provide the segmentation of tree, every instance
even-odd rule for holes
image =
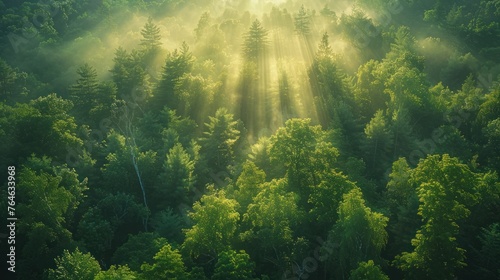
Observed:
[[[389,95],[384,92],[384,80],[381,76],[380,68],[380,61],[370,60],[358,68],[355,79],[354,93],[354,97],[360,111],[361,116],[366,119],[371,118],[379,110],[385,110],[389,101]]]
[[[177,82],[174,89],[176,95],[179,99],[178,110],[179,114],[190,117],[198,123],[202,123],[204,121],[209,110],[214,101],[214,95],[220,85],[218,82],[214,82],[210,79],[205,79],[200,75],[184,74]]]
[[[345,277],[351,270],[356,268],[359,262],[371,260],[379,260],[381,251],[387,243],[388,236],[385,229],[387,225],[388,219],[383,214],[372,211],[369,207],[365,206],[365,202],[362,196],[362,191],[358,188],[354,188],[349,193],[345,194],[338,210],[339,218],[328,238],[328,242],[338,244],[338,252],[333,257],[338,264],[338,278]]]
[[[260,192],[249,206],[247,211],[243,216],[243,221],[251,223],[251,229],[241,234],[242,240],[255,241],[261,249],[259,254],[272,254],[273,257],[279,260],[281,258],[276,254],[284,252],[289,253],[287,246],[291,245],[293,241],[293,229],[301,222],[304,213],[297,206],[298,199],[297,195],[292,192],[286,192],[285,187],[287,183],[285,179],[280,180],[274,180],[263,184]]]
[[[120,46],[115,52],[115,56],[113,59],[114,64],[112,69],[110,70],[114,83],[116,84],[118,96],[123,99],[141,104],[147,99],[145,97],[150,95],[150,83],[148,74],[142,64],[143,54],[135,50],[129,53]]]
[[[182,259],[181,255],[177,249],[173,249],[170,244],[167,243],[158,251],[154,257],[154,261],[152,265],[148,264],[144,264],[141,266],[142,274],[146,279],[172,279],[183,280],[187,279],[187,275],[184,263]]]
[[[417,214],[419,202],[416,189],[414,185],[411,181],[412,170],[409,166],[405,158],[401,158],[393,162],[391,172],[389,175],[389,182],[387,183],[385,197],[391,214],[389,222],[388,229],[392,239],[386,250],[391,256],[395,256],[400,253],[402,249],[411,250],[411,241],[416,231],[421,225],[421,220]]]
[[[77,73],[79,77],[74,85],[70,86],[70,98],[75,105],[73,109],[77,118],[80,122],[84,121],[84,122],[96,127],[99,126],[100,121],[105,118],[110,116],[109,105],[115,102],[116,94],[116,86],[112,83],[107,83],[99,84],[97,77],[97,72],[95,68],[86,63],[77,69]]]
[[[14,104],[15,101],[20,101],[18,95],[26,95],[28,88],[26,87],[27,83],[28,74],[24,72],[20,72],[16,69],[14,69],[4,60],[0,57],[0,100],[9,104]]]
[[[149,215],[149,210],[146,193],[146,187],[152,184],[153,178],[156,178],[156,168],[157,153],[152,151],[140,152],[136,140],[136,129],[132,126],[133,112],[131,114],[126,107],[124,115],[121,119],[123,129],[118,125],[121,131],[124,135],[111,131],[108,135],[108,149],[109,154],[105,157],[108,162],[102,168],[104,178],[111,190],[119,191],[123,191],[127,189],[142,199],[144,206],[147,210],[143,218],[143,225],[146,231]],[[127,177],[122,175],[127,173]],[[135,172],[135,178],[132,176]]]
[[[372,170],[370,176],[377,176],[374,174],[381,174],[388,168],[392,157],[391,153],[391,149],[393,146],[393,138],[390,132],[383,113],[382,111],[377,111],[376,113],[367,125],[366,125],[364,130],[365,134],[365,140],[364,138],[362,149],[365,155],[365,160],[367,163],[369,170]]]
[[[18,103],[13,106],[4,105],[0,106],[2,142],[2,160],[3,164],[12,164],[12,162],[22,163],[33,154],[40,157],[45,156],[51,157],[56,162],[72,164],[80,159],[83,149],[83,140],[78,137],[77,132],[78,127],[73,116],[70,113],[73,103],[54,94],[49,95],[32,100],[27,103]]]
[[[183,42],[181,48],[168,53],[162,71],[162,75],[153,96],[149,101],[149,107],[156,111],[160,111],[166,106],[171,109],[178,109],[179,107],[180,98],[175,90],[176,85],[183,75],[190,72],[192,68],[194,60],[193,56],[189,49],[189,47],[186,42]]]
[[[17,213],[22,220],[17,231],[22,236],[26,238],[23,243],[19,265],[22,276],[39,278],[42,270],[50,266],[50,262],[66,248],[72,244],[72,235],[68,228],[72,221],[74,211],[83,200],[85,191],[87,190],[86,181],[79,181],[76,172],[64,166],[52,167],[51,159],[30,157],[18,174],[17,194],[20,198],[16,206]]]
[[[101,271],[95,276],[94,280],[134,280],[138,279],[138,277],[136,273],[130,269],[127,265],[123,266],[119,266],[111,265],[107,271]]]
[[[333,53],[330,46],[328,34],[324,33],[315,56],[312,64],[308,71],[309,80],[315,101],[315,104],[319,119],[323,127],[331,127],[348,132],[352,130],[356,126],[352,122],[353,117],[352,114],[355,106],[353,97],[349,91],[342,72],[337,65],[334,59]],[[346,118],[345,113],[352,115]]]
[[[317,50],[316,56],[320,59],[332,58],[333,54],[333,52],[330,46],[329,41],[329,36],[327,32],[325,32],[324,34],[323,32],[322,38],[318,47],[318,52]]]
[[[99,90],[99,86],[97,78],[97,72],[95,68],[86,63],[79,67],[76,71],[79,77],[75,84],[71,86],[70,90],[72,99],[74,100],[74,104],[77,108],[78,112],[82,114],[82,116],[88,116],[88,113],[93,106]]]
[[[412,242],[414,249],[412,253],[405,252],[396,258],[395,262],[406,274],[409,279],[420,279],[424,278],[439,279],[454,279],[456,271],[464,266],[465,250],[458,247],[457,238],[459,227],[457,221],[467,218],[470,214],[469,207],[478,203],[479,197],[480,180],[478,174],[473,173],[467,165],[460,163],[458,159],[445,155],[432,155],[421,161],[412,173],[411,181],[416,185],[420,203],[418,213],[422,218],[424,224],[418,231]]]
[[[186,222],[185,218],[176,212],[171,208],[167,208],[155,214],[151,220],[151,224],[155,232],[156,232],[162,237],[166,238],[169,242],[174,243],[181,244],[184,238],[184,235],[182,231],[183,228],[186,228]]]
[[[258,168],[266,172],[266,176],[269,178],[277,178],[281,177],[284,173],[283,166],[282,164],[275,164],[271,162],[270,154],[270,150],[271,144],[269,137],[260,137],[255,144],[250,147],[251,152],[248,156],[251,161],[255,163]]]
[[[304,205],[309,195],[309,187],[319,183],[319,177],[322,172],[328,172],[333,168],[338,156],[338,152],[331,143],[326,142],[326,133],[322,131],[319,125],[314,126],[310,125],[310,119],[291,119],[286,121],[285,126],[278,129],[275,134],[270,138],[271,146],[269,151],[272,162],[283,164],[287,171],[287,184],[289,189],[295,192],[300,196]]]
[[[243,54],[246,59],[256,61],[264,55],[268,41],[267,37],[269,32],[262,26],[260,22],[256,19],[252,24],[249,30],[244,37]]]
[[[163,168],[164,171],[159,175],[160,184],[155,187],[156,191],[155,199],[157,209],[164,209],[168,206],[174,208],[180,204],[188,202],[187,197],[194,185],[196,177],[194,173],[195,164],[191,157],[182,146],[180,143],[176,143],[166,156]]]
[[[370,260],[366,262],[360,262],[358,268],[354,269],[350,274],[349,280],[389,280],[389,276],[388,278],[382,271],[380,267],[380,266],[374,264],[373,260]]]
[[[255,196],[259,193],[261,189],[261,184],[265,183],[266,176],[265,172],[260,169],[252,162],[247,160],[243,165],[243,169],[241,173],[236,182],[236,187],[235,196],[241,207],[241,213],[245,212],[248,206],[252,201]]]
[[[112,226],[110,222],[105,219],[102,215],[99,209],[92,207],[83,215],[78,225],[77,235],[83,242],[88,250],[98,259],[103,259],[105,252],[111,248],[112,241],[114,236],[114,231]]]
[[[140,233],[135,235],[130,234],[127,241],[124,244],[117,248],[112,258],[112,263],[120,265],[126,265],[134,271],[139,271],[143,263],[152,264],[155,256],[164,246],[168,244],[166,239],[161,237],[154,233]]]
[[[234,147],[240,136],[240,132],[238,129],[238,122],[234,120],[233,114],[228,113],[226,108],[221,108],[216,111],[215,116],[209,116],[209,123],[205,123],[207,129],[204,133],[204,137],[200,139],[202,149],[200,153],[204,154],[207,161],[207,164],[213,172],[222,172],[227,170],[228,165],[232,163],[235,154]]]
[[[93,257],[90,253],[83,254],[78,248],[74,252],[70,253],[68,250],[64,250],[64,254],[61,256],[56,258],[56,269],[48,269],[48,280],[71,280],[75,279],[88,280],[93,280],[96,276],[101,270],[99,264]]]
[[[294,19],[295,29],[298,34],[305,36],[309,34],[310,32],[310,16],[306,10],[305,9],[304,5],[301,5],[301,7],[299,11],[294,17]]]
[[[480,262],[477,271],[478,275],[480,275],[481,279],[492,279],[500,277],[500,223],[495,223],[486,228],[482,228],[480,233],[478,237],[481,243],[481,247],[476,253]]]
[[[141,31],[141,34],[143,37],[140,44],[147,51],[152,51],[157,50],[161,45],[161,41],[160,28],[153,23],[153,21],[152,17],[149,17],[147,23],[146,23]]]
[[[188,214],[193,222],[193,226],[185,231],[186,237],[182,246],[192,257],[197,258],[201,256],[215,258],[221,252],[229,248],[230,243],[233,239],[240,216],[237,210],[239,206],[235,200],[226,198],[224,190],[215,191],[213,188],[209,188],[210,194],[203,195],[201,199],[194,204],[193,211]]]
[[[204,12],[201,16],[198,22],[197,26],[194,31],[195,31],[196,39],[199,40],[205,35],[207,30],[211,23],[212,19],[209,12]]]
[[[331,229],[337,220],[338,216],[338,208],[344,195],[356,187],[356,185],[352,182],[343,174],[332,169],[331,171],[320,175],[320,183],[312,188],[308,201],[313,206],[309,212],[310,218],[314,223],[318,223],[318,228],[321,230],[327,230]]]
[[[361,10],[356,8],[349,14],[342,14],[339,21],[338,28],[342,37],[361,53],[358,53],[364,61],[366,61],[372,58],[377,58],[384,54],[377,50],[381,50],[381,44],[383,41],[382,34],[379,29],[369,17]],[[362,52],[366,49],[370,49],[370,52]]]
[[[251,280],[256,279],[252,277],[255,265],[251,260],[249,255],[244,251],[237,252],[232,250],[222,252],[218,255],[218,259],[216,264],[214,273],[211,279],[214,280]]]

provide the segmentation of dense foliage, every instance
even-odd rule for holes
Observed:
[[[177,0],[53,1],[0,1],[0,170],[16,167],[16,273],[7,272],[18,279],[384,279],[500,279],[500,63],[500,0],[291,1],[192,1]],[[2,183],[1,218],[7,219],[7,183]],[[1,239],[2,255],[10,250],[5,238]]]

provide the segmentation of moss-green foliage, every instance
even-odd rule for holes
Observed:
[[[498,0],[301,1],[109,0],[0,1],[0,171],[15,165],[15,175],[2,184],[1,198],[13,197],[12,182],[16,183],[15,199],[1,199],[0,208],[16,207],[16,270],[18,279],[397,279],[499,279],[500,139],[500,5]],[[11,243],[0,241],[1,252],[9,252]],[[1,210],[0,216],[5,222],[8,212]]]

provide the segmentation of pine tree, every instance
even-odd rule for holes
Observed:
[[[261,24],[257,19],[252,24],[248,33],[244,37],[245,41],[244,44],[243,51],[245,58],[250,59],[256,59],[262,55],[265,51],[266,47],[268,43],[268,39],[267,38],[268,32]]]
[[[310,16],[305,9],[304,5],[302,5],[298,13],[294,16],[295,29],[298,34],[304,35],[308,35],[310,32]]]
[[[77,74],[80,76],[76,83],[70,89],[72,101],[74,102],[75,107],[86,115],[93,105],[92,102],[98,96],[99,86],[97,78],[97,70],[88,64],[86,63],[77,69]]]
[[[140,44],[142,46],[147,50],[153,50],[159,48],[161,44],[160,39],[161,41],[160,29],[158,26],[153,23],[153,21],[152,17],[149,17],[147,23],[146,23],[141,31],[141,34],[143,37]]]

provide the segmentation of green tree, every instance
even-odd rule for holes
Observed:
[[[306,36],[310,33],[310,20],[311,22],[310,16],[303,5],[301,5],[301,6],[298,13],[294,16],[294,19],[295,29],[298,34]]]
[[[366,15],[362,10],[356,8],[349,14],[342,14],[339,21],[338,28],[343,38],[359,51],[359,54],[365,62],[371,58],[376,58],[384,54],[380,52],[382,40],[382,35],[378,27],[374,24],[373,20]],[[365,49],[370,49],[370,52],[364,52]]]
[[[147,73],[142,64],[143,54],[135,50],[129,53],[120,46],[115,52],[115,56],[113,59],[114,64],[112,69],[110,71],[112,75],[113,82],[116,84],[118,96],[119,96],[123,99],[131,100],[138,103],[143,103],[150,94],[150,85],[148,73]]]
[[[201,16],[198,22],[197,26],[194,31],[195,31],[196,39],[199,40],[205,36],[207,30],[211,23],[212,19],[209,12],[204,12]]]
[[[186,228],[186,222],[184,217],[177,213],[171,208],[166,209],[158,212],[152,217],[151,224],[155,232],[157,232],[160,236],[165,238],[173,243],[181,244],[184,238],[184,235],[182,231],[183,228]]]
[[[331,171],[320,175],[320,183],[312,188],[308,201],[313,206],[309,212],[310,218],[314,223],[318,223],[317,228],[323,231],[330,230],[338,219],[338,208],[344,195],[356,187],[356,185],[352,182],[343,174],[332,169]]]
[[[165,209],[167,206],[175,208],[180,204],[190,202],[186,200],[194,185],[196,177],[194,173],[195,164],[191,157],[182,146],[180,143],[176,143],[167,155],[164,162],[163,171],[159,176],[160,183],[155,186],[156,191],[155,200],[157,209]]]
[[[204,133],[204,137],[199,140],[202,148],[201,153],[204,154],[207,161],[207,164],[213,172],[221,172],[226,171],[229,164],[231,164],[234,159],[235,154],[234,147],[240,136],[240,132],[238,129],[238,122],[234,120],[233,114],[228,113],[226,108],[221,108],[216,111],[215,116],[209,116],[209,123],[205,123],[207,129]]]
[[[167,240],[154,233],[140,233],[135,235],[129,235],[128,240],[122,245],[116,249],[112,258],[112,263],[120,265],[127,265],[134,271],[139,271],[143,263],[152,264],[155,256],[160,250],[163,247],[167,244]]]
[[[182,280],[187,279],[187,275],[185,266],[183,261],[181,255],[177,249],[173,249],[168,243],[159,250],[154,257],[154,261],[152,265],[148,264],[144,264],[141,266],[142,274],[145,279],[173,279]]]
[[[261,25],[260,21],[256,19],[252,24],[248,32],[244,35],[243,53],[245,58],[249,60],[256,60],[256,61],[264,55],[266,48],[268,44],[268,31]]]
[[[49,95],[32,100],[28,103],[18,103],[12,107],[5,105],[0,106],[2,142],[2,158],[0,161],[4,164],[11,164],[14,162],[22,163],[33,154],[41,157],[47,156],[58,162],[65,162],[71,165],[80,160],[80,157],[84,149],[82,139],[77,135],[78,127],[73,116],[70,113],[73,103],[54,94]]]
[[[98,94],[99,88],[97,77],[97,72],[95,68],[86,63],[79,67],[76,72],[79,76],[75,84],[70,87],[71,96],[75,106],[77,107],[78,113],[82,113],[82,116],[86,116],[93,106]]]
[[[110,222],[105,219],[101,214],[99,209],[91,207],[87,211],[83,216],[80,221],[78,225],[76,237],[84,242],[86,248],[98,259],[103,259],[105,252],[111,248],[112,241],[114,236],[114,231],[112,226]]]
[[[252,277],[255,265],[251,260],[249,255],[244,251],[237,252],[232,250],[222,252],[218,255],[218,259],[216,264],[214,273],[211,279],[214,280],[251,280],[256,279]]]
[[[160,111],[166,106],[172,109],[179,109],[180,96],[175,92],[175,88],[179,80],[185,74],[190,72],[192,68],[194,60],[193,56],[189,49],[187,43],[183,42],[181,48],[168,53],[162,71],[162,75],[153,96],[149,102],[149,107],[156,111]]]
[[[20,72],[16,69],[14,69],[4,60],[0,57],[0,100],[9,104],[14,104],[15,101],[20,101],[19,95],[25,95],[28,93],[27,82],[28,74],[24,72]]]
[[[354,92],[354,97],[363,118],[367,119],[373,117],[378,110],[385,110],[389,101],[389,95],[384,92],[384,81],[382,77],[380,77],[382,73],[379,71],[380,67],[380,61],[370,60],[358,68],[355,78]]]
[[[50,266],[53,259],[62,252],[63,248],[68,248],[72,243],[72,234],[68,229],[72,221],[74,211],[83,200],[85,191],[87,190],[86,181],[79,181],[76,172],[64,166],[52,167],[51,159],[30,157],[18,174],[17,194],[21,199],[17,201],[16,212],[22,220],[16,232],[25,238],[22,248],[22,258],[19,262],[20,274],[24,277],[39,277],[42,270]]]
[[[94,280],[134,280],[138,279],[138,277],[136,273],[130,269],[127,265],[123,266],[119,266],[111,265],[107,271],[101,271],[95,276]]]
[[[190,117],[198,123],[202,123],[205,119],[211,106],[214,101],[214,95],[221,83],[214,82],[210,79],[206,79],[200,75],[184,74],[177,82],[174,90],[176,95],[179,99],[178,110],[179,114]]]
[[[160,39],[161,41],[160,29],[158,26],[153,23],[153,21],[152,17],[149,17],[147,23],[146,23],[141,31],[141,34],[143,37],[140,44],[144,49],[148,51],[157,50],[161,45]]]
[[[304,205],[307,200],[309,193],[308,187],[319,184],[319,175],[323,172],[328,172],[333,168],[338,156],[338,151],[333,147],[331,143],[326,142],[326,133],[322,131],[319,125],[314,126],[310,125],[310,119],[291,119],[286,121],[285,126],[278,129],[275,134],[270,138],[271,146],[269,151],[272,161],[280,164],[284,164],[287,172],[288,188],[300,195]]]
[[[95,68],[86,63],[77,69],[77,73],[79,77],[74,85],[70,86],[70,98],[75,106],[73,110],[79,122],[84,122],[95,127],[99,126],[101,120],[110,116],[109,107],[116,100],[116,86],[112,83],[107,83],[99,84],[97,77],[97,72]]]
[[[417,214],[419,202],[416,189],[414,185],[410,180],[412,171],[405,158],[401,158],[392,163],[392,168],[386,188],[385,198],[391,214],[388,227],[389,232],[392,240],[388,245],[387,251],[390,256],[395,256],[403,250],[411,250],[411,241],[416,231],[421,225],[421,220]]]
[[[83,254],[78,248],[74,252],[70,253],[68,250],[64,250],[64,254],[62,256],[55,258],[56,265],[56,269],[48,269],[48,279],[53,280],[71,280],[75,279],[88,280],[93,280],[96,276],[101,270],[99,264],[93,257],[90,253]]]
[[[277,178],[281,177],[284,173],[284,169],[282,164],[275,164],[271,162],[270,150],[271,144],[269,137],[260,137],[255,144],[251,145],[250,149],[250,153],[248,156],[251,161],[255,163],[258,168],[266,172],[266,176],[269,178]]]
[[[354,269],[351,273],[349,279],[350,280],[389,280],[389,277],[384,274],[381,269],[380,266],[373,264],[375,263],[371,260],[370,260],[366,262],[360,262],[358,268]]]
[[[221,252],[228,248],[234,236],[240,216],[237,210],[239,206],[235,200],[226,198],[224,190],[216,191],[211,188],[209,188],[210,194],[203,195],[201,199],[194,204],[193,211],[188,214],[193,222],[193,226],[185,231],[186,237],[184,241],[183,248],[192,256],[197,258],[201,255],[208,256],[214,258]]]
[[[130,193],[142,200],[145,208],[149,209],[147,201],[146,190],[153,185],[159,171],[157,163],[157,153],[152,151],[140,152],[135,139],[136,131],[132,125],[131,120],[127,118],[122,125],[126,128],[120,130],[125,134],[125,136],[112,130],[108,135],[105,143],[107,147],[103,150],[108,153],[106,157],[106,162],[101,169],[103,174],[104,181],[110,192],[123,192]],[[143,217],[143,225],[147,230],[147,222],[149,215],[149,211],[146,211]]]
[[[257,167],[254,163],[250,161],[246,161],[243,165],[243,169],[236,182],[236,190],[234,195],[236,199],[239,203],[241,207],[241,212],[244,213],[249,205],[252,201],[255,196],[261,191],[261,184],[265,183],[266,176],[265,172]]]
[[[382,174],[388,168],[392,157],[391,150],[393,146],[393,136],[390,131],[384,115],[382,111],[377,111],[376,113],[367,125],[366,125],[364,130],[365,134],[362,149],[365,155],[365,160],[370,171],[372,171],[370,175],[374,177],[378,174]]]
[[[303,217],[303,213],[297,206],[298,199],[297,195],[292,192],[285,192],[286,182],[285,178],[280,180],[273,180],[270,182],[264,183],[259,194],[255,197],[253,202],[248,206],[248,210],[243,216],[243,221],[251,223],[251,228],[247,231],[241,234],[242,240],[255,241],[259,249],[260,254],[269,254],[274,257],[278,257],[275,254],[289,253],[287,246],[291,245],[294,240],[294,228],[299,224]]]
[[[339,218],[328,238],[328,242],[338,244],[338,253],[334,254],[333,259],[338,262],[337,271],[339,278],[347,276],[349,272],[357,267],[359,262],[371,260],[380,260],[380,253],[386,244],[388,237],[386,230],[388,219],[383,214],[372,211],[369,207],[365,206],[365,202],[362,197],[362,193],[359,188],[355,188],[345,195],[338,209]]]
[[[420,202],[418,213],[424,223],[412,241],[415,250],[411,253],[405,252],[396,258],[396,264],[404,271],[409,279],[420,279],[424,278],[435,279],[454,279],[456,271],[465,266],[465,250],[458,246],[457,237],[459,229],[458,221],[467,218],[470,214],[469,207],[478,203],[479,197],[480,180],[478,174],[473,173],[467,165],[460,163],[458,159],[446,155],[435,155],[428,156],[425,160],[421,160],[413,172],[411,179],[416,186]]]
[[[477,270],[478,275],[480,275],[481,279],[492,279],[500,277],[500,224],[495,223],[486,228],[482,228],[480,233],[478,237],[481,243],[480,249],[476,252],[475,252],[478,257],[479,261],[479,267]]]

